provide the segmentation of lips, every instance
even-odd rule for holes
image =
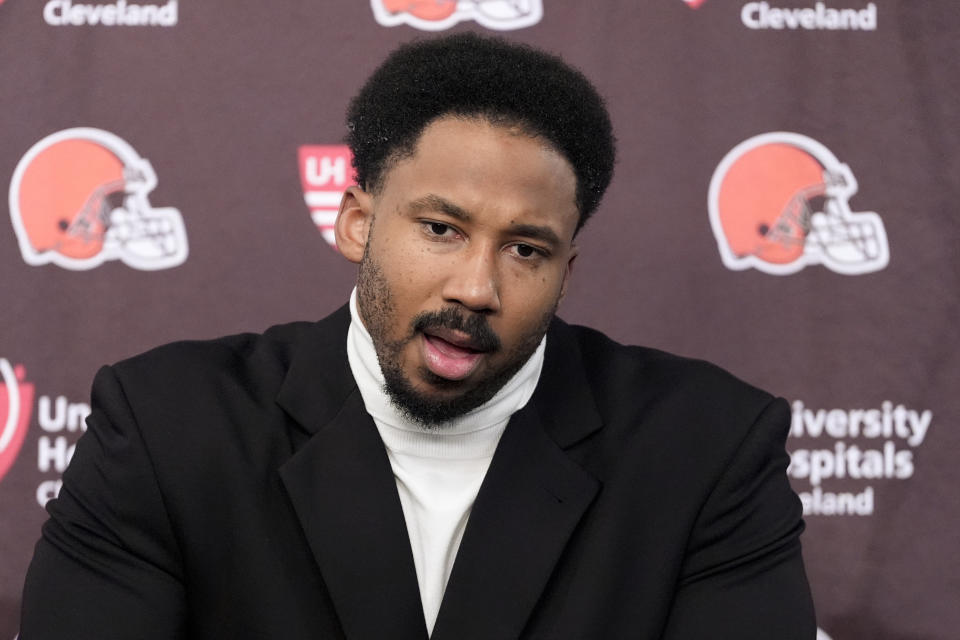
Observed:
[[[472,346],[476,344],[469,336],[460,332],[441,328],[437,328],[423,333],[423,350],[424,360],[428,369],[434,374],[442,378],[450,380],[461,380],[467,377],[476,369],[485,353]]]

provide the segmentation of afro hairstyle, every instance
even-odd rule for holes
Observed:
[[[612,177],[616,146],[604,101],[586,77],[558,57],[522,44],[515,44],[499,38],[463,33],[443,37],[416,41],[400,46],[377,68],[351,102],[347,111],[348,143],[352,151],[358,184],[367,191],[378,192],[386,173],[396,161],[412,154],[423,130],[436,119],[446,116],[482,118],[497,126],[516,127],[528,135],[544,139],[570,162],[576,178],[576,203],[579,212],[578,231],[597,207]]]

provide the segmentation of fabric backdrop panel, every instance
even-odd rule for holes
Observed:
[[[323,237],[349,175],[344,173],[344,108],[370,72],[400,43],[446,31],[492,33],[554,51],[585,72],[607,99],[618,140],[617,174],[599,211],[576,239],[581,249],[561,316],[605,331],[615,338],[713,361],[793,403],[790,476],[807,512],[804,548],[822,636],[836,640],[951,640],[960,624],[960,568],[953,529],[960,527],[958,484],[960,261],[960,111],[960,11],[949,0],[765,0],[625,0],[591,3],[550,0],[445,0],[451,16],[440,22],[380,0],[194,2],[171,0],[0,0],[0,183],[7,188],[0,240],[0,640],[16,636],[23,578],[45,513],[89,411],[89,386],[96,368],[168,341],[261,330],[279,322],[320,318],[346,302],[357,272]],[[64,230],[85,241],[66,244]]]

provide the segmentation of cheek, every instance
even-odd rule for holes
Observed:
[[[437,304],[430,304],[437,299],[441,281],[439,274],[443,273],[444,269],[435,256],[430,256],[429,252],[416,247],[410,248],[400,248],[400,243],[396,243],[396,251],[390,251],[383,264],[384,277],[389,286],[395,313],[395,321],[406,330],[412,318],[423,311],[435,309]]]
[[[423,306],[430,297],[438,282],[438,274],[442,272],[442,268],[417,252],[398,262],[391,276],[397,294],[402,298],[401,306]]]
[[[504,301],[504,308],[512,309],[512,313],[505,314],[511,316],[503,330],[517,338],[522,338],[533,332],[541,330],[545,322],[545,317],[550,316],[555,312],[559,299],[561,281],[553,278],[538,276],[534,281],[536,286],[527,285],[512,292],[509,299]]]
[[[538,309],[551,309],[559,299],[563,285],[566,269],[559,267],[544,268],[532,273],[517,269],[504,280],[504,285],[501,295],[510,297],[518,307],[526,307],[532,315],[539,315]]]

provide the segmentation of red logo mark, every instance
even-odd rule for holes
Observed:
[[[707,0],[683,0],[689,8],[695,9],[699,8]]]
[[[12,366],[5,358],[0,358],[0,419],[0,481],[13,464],[22,446],[29,425],[34,395],[34,385],[25,381],[25,370],[22,365]]]
[[[451,16],[457,10],[457,0],[382,0],[382,5],[385,10],[393,14],[405,12],[423,20],[432,21],[441,21]]]
[[[543,13],[542,0],[370,0],[376,21],[383,26],[391,27],[403,24],[422,30],[436,31],[447,29],[462,21],[474,21],[487,28],[498,30],[511,30],[532,26],[540,21]]]
[[[334,225],[344,191],[355,182],[352,167],[352,154],[346,145],[307,145],[299,147],[298,151],[301,182],[305,201],[310,211],[312,219],[329,245],[336,248]]]

